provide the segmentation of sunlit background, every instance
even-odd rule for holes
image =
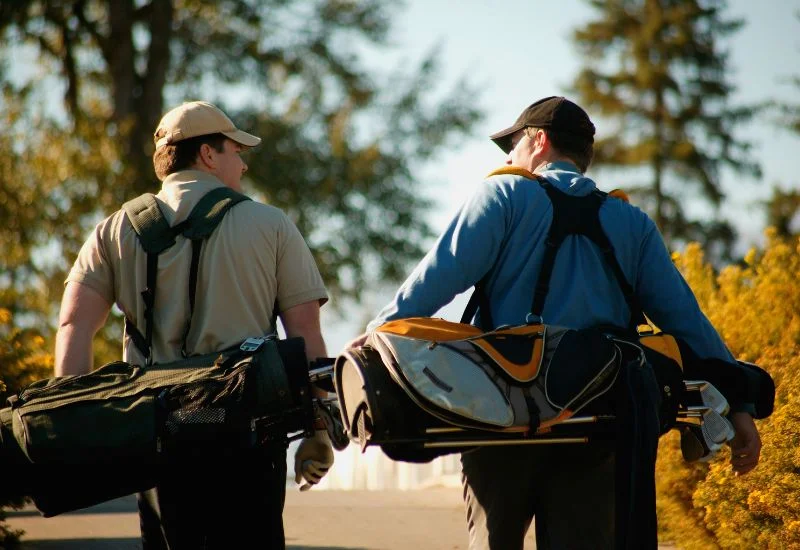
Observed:
[[[323,310],[322,325],[330,356],[338,353],[391,298],[398,285],[487,173],[506,161],[502,152],[488,140],[488,135],[511,124],[527,105],[547,95],[566,95],[580,102],[572,86],[587,62],[576,44],[574,32],[599,16],[591,2],[582,0],[413,0],[388,4],[388,45],[381,48],[345,30],[328,46],[350,50],[361,59],[344,59],[344,70],[354,66],[376,80],[375,88],[392,99],[357,112],[366,92],[347,97],[324,67],[311,66],[301,79],[293,80],[291,70],[303,64],[292,56],[314,51],[301,41],[319,31],[320,20],[307,17],[310,6],[356,7],[367,2],[294,1],[275,9],[287,23],[273,22],[264,32],[282,54],[276,70],[257,64],[236,64],[243,50],[221,48],[183,80],[163,88],[164,111],[185,100],[204,99],[224,105],[245,128],[265,137],[263,146],[253,151],[247,191],[287,210],[304,233],[327,275],[333,299]],[[6,217],[0,236],[0,317],[4,337],[20,328],[42,332],[24,345],[40,361],[36,370],[15,378],[4,372],[6,384],[15,388],[51,367],[39,341],[50,345],[61,282],[77,247],[97,220],[117,208],[121,197],[152,189],[153,181],[137,179],[126,189],[125,152],[107,168],[102,162],[115,156],[112,145],[125,128],[109,121],[108,75],[96,54],[76,57],[81,67],[96,70],[95,80],[81,88],[81,108],[96,117],[87,131],[89,143],[71,143],[63,71],[58,62],[38,62],[36,46],[22,44],[19,33],[7,32],[1,46],[4,93],[0,100],[8,121],[0,143],[7,155],[0,164],[0,210]],[[761,176],[722,168],[718,182],[724,197],[716,210],[673,174],[668,181],[689,218],[727,221],[737,233],[730,256],[713,258],[714,265],[739,264],[750,247],[765,245],[766,205],[779,189],[788,195],[800,191],[800,131],[783,106],[800,108],[800,0],[730,0],[722,10],[723,19],[741,19],[745,24],[716,45],[729,55],[723,77],[735,87],[728,99],[731,105],[764,105],[764,110],[735,127],[734,137],[753,144],[742,160],[760,165]],[[458,456],[451,456],[420,467],[390,461],[377,449],[362,451],[353,445],[336,456],[336,465],[318,489],[402,489],[458,484]],[[438,139],[440,129],[429,128],[432,157],[419,150],[414,122],[431,122],[433,115],[413,120],[394,109],[396,97],[412,79],[400,80],[396,88],[381,88],[389,72],[414,75],[428,55],[436,66],[431,79],[423,81],[417,100],[424,108],[456,98],[459,107],[472,106],[475,118],[459,110],[465,128]],[[367,145],[377,135],[394,161],[408,153],[408,165],[392,171],[391,203],[369,206],[369,185],[382,186],[381,175],[365,170],[363,182],[346,178],[373,152]],[[587,172],[604,191],[647,184],[652,177],[648,168],[592,168]],[[215,16],[182,22],[181,31],[201,28],[190,45],[197,56],[215,44],[202,44],[206,22],[224,29],[228,20],[201,2],[186,0],[175,4]],[[383,223],[382,217],[416,196],[431,200],[431,208],[421,214],[414,208],[405,223]],[[97,345],[96,355],[104,359],[116,353],[121,330],[118,317]],[[601,139],[613,135],[619,123],[588,107]],[[35,150],[23,137],[52,130],[52,150]],[[462,294],[436,315],[458,320],[467,297]],[[333,150],[344,141],[362,156],[347,165]],[[19,113],[12,112],[24,84],[30,85],[31,99]],[[7,17],[16,2],[0,2],[0,22],[13,28]],[[781,482],[790,487],[800,463],[793,459]],[[144,28],[133,32],[139,47],[149,41]],[[800,232],[799,208],[789,226],[795,236]],[[390,277],[382,275],[381,253],[388,258]],[[350,209],[341,215],[337,194]],[[383,234],[388,238],[373,246],[371,238]],[[799,530],[795,514],[785,521]],[[612,56],[600,65],[620,61]],[[19,165],[37,170],[19,172]],[[370,227],[369,239],[359,233]]]

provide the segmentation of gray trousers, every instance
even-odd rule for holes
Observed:
[[[588,447],[584,445],[528,445],[530,446],[485,447],[462,455],[462,481],[469,533],[469,550],[522,550],[526,533],[535,516],[537,550],[562,549],[612,549],[614,544],[614,453],[609,447]]]

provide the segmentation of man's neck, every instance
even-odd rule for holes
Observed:
[[[567,163],[572,166],[576,167],[576,171],[578,170],[576,165],[574,161],[567,157],[559,155],[552,155],[545,159],[542,159],[540,163],[536,166],[533,172],[535,173],[539,173],[547,169],[551,164],[559,162],[563,163]]]

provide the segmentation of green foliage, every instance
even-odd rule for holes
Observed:
[[[39,331],[32,329],[20,329],[15,322],[13,312],[0,307],[0,365],[2,365],[2,378],[0,378],[0,397],[4,403],[5,398],[15,393],[32,382],[50,375],[52,370],[53,358],[46,345],[46,341]]]
[[[7,42],[25,44],[38,54],[37,64],[54,67],[63,90],[68,123],[48,134],[54,142],[69,148],[86,131],[85,143],[91,150],[99,141],[114,142],[118,148],[96,174],[75,178],[76,167],[65,161],[60,191],[70,202],[91,187],[94,211],[108,214],[125,199],[157,187],[150,158],[153,151],[152,133],[162,112],[184,100],[202,98],[218,103],[239,122],[265,139],[250,155],[249,188],[290,213],[314,250],[328,287],[337,294],[356,298],[368,283],[401,277],[408,263],[423,254],[422,245],[432,232],[419,216],[428,206],[413,170],[470,127],[479,117],[472,90],[462,82],[449,91],[436,90],[435,52],[417,68],[391,73],[370,66],[364,51],[388,53],[389,27],[397,3],[384,0],[357,2],[338,0],[310,0],[303,2],[240,0],[213,2],[202,0],[138,1],[87,0],[7,4],[0,13],[0,31]],[[63,225],[84,234],[97,215],[81,224],[75,217]],[[45,80],[29,84],[33,89],[54,84]],[[64,250],[66,260],[74,250]]]
[[[800,288],[796,280],[800,269],[800,239],[780,237],[774,229],[769,229],[766,248],[760,252],[753,250],[746,256],[744,265],[727,267],[717,275],[705,261],[701,247],[693,245],[675,259],[713,325],[717,327],[729,347],[738,358],[755,362],[770,373],[776,382],[777,394],[774,414],[767,419],[757,422],[763,445],[760,465],[746,476],[734,477],[728,461],[730,453],[724,452],[708,465],[689,465],[682,463],[675,439],[665,438],[660,447],[657,471],[660,527],[662,539],[673,541],[678,547],[687,549],[728,548],[800,548],[800,485],[797,474],[800,469],[800,433],[797,428],[800,417]]]
[[[793,189],[784,191],[777,187],[773,189],[772,196],[767,200],[765,204],[767,211],[767,222],[769,226],[774,227],[778,235],[786,237],[794,235],[800,234],[800,191]]]
[[[768,226],[774,227],[780,236],[788,236],[800,234],[800,190],[783,190],[774,186],[772,195],[766,203]],[[776,104],[779,114],[778,125],[783,127],[800,136],[800,103],[793,104]],[[796,76],[791,81],[796,91],[800,91],[800,77]],[[800,22],[800,12],[796,16]]]
[[[724,18],[725,2],[721,0],[589,0],[597,13],[597,18],[575,32],[574,38],[587,62],[573,84],[583,104],[598,111],[617,125],[611,136],[597,140],[595,165],[617,168],[645,168],[652,173],[651,180],[633,190],[638,202],[648,209],[670,245],[695,241],[722,246],[721,255],[729,257],[735,234],[727,222],[715,219],[709,221],[691,220],[685,215],[682,203],[690,186],[715,209],[725,197],[720,182],[720,171],[725,165],[737,172],[758,175],[759,168],[748,155],[750,144],[735,138],[735,129],[753,116],[757,109],[751,106],[731,106],[728,101],[734,89],[728,78],[728,56],[720,41],[739,30],[743,22]]]

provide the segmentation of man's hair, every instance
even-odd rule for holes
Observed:
[[[156,176],[162,181],[170,174],[190,168],[195,164],[202,145],[207,144],[220,153],[224,151],[224,143],[227,137],[220,133],[216,133],[190,138],[157,148],[153,155],[153,163]]]
[[[593,157],[593,143],[567,132],[554,131],[548,128],[542,128],[526,127],[525,131],[531,139],[533,137],[532,133],[539,129],[543,130],[546,134],[551,142],[553,147],[558,153],[571,159],[577,166],[581,173],[585,173],[592,161]]]

